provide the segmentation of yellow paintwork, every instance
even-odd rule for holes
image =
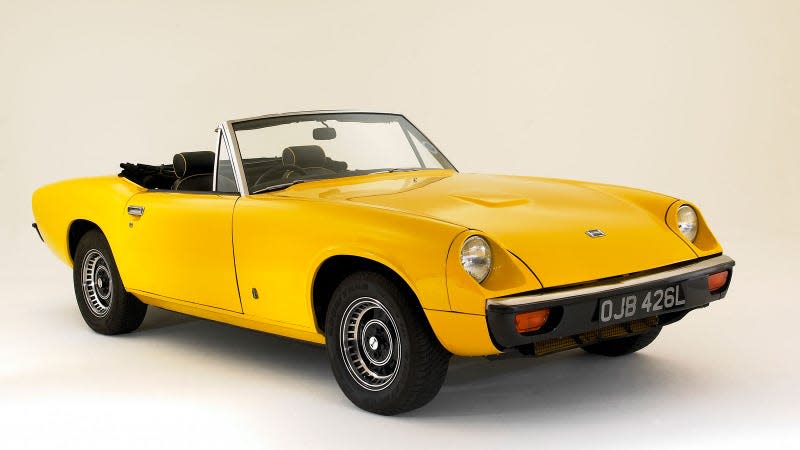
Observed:
[[[145,214],[140,217],[128,216],[129,225],[124,238],[128,249],[124,259],[127,266],[146,270],[131,270],[124,281],[126,288],[240,313],[242,312],[236,280],[236,273],[231,245],[232,227],[231,219],[238,196],[173,192],[148,191],[135,194],[126,204],[144,207]]]
[[[330,188],[315,183],[301,186],[282,195],[333,200],[391,208],[458,224],[484,233],[496,241],[499,247],[510,250],[527,264],[545,287],[559,286],[660,267],[697,257],[664,223],[664,213],[676,199],[652,193],[646,203],[619,197],[619,189],[564,180],[522,177],[442,173],[429,177],[413,176]],[[607,235],[601,239],[589,239],[584,231],[595,228],[602,229]],[[404,185],[413,177],[421,187]],[[642,195],[642,191],[635,191],[631,198]]]
[[[360,256],[383,264],[403,278],[419,298],[426,297],[423,307],[430,309],[449,310],[444,264],[450,244],[462,228],[417,216],[337,202],[314,202],[300,198],[289,198],[265,193],[241,199],[237,205],[233,220],[236,263],[245,314],[271,319],[312,330],[318,328],[313,319],[311,296],[313,281],[316,271],[327,258],[338,255]],[[250,294],[253,287],[258,289],[259,299],[255,301]]]
[[[722,247],[716,239],[707,224],[700,210],[692,203],[685,201],[676,201],[670,207],[666,215],[668,225],[675,234],[700,257],[708,256],[722,253]],[[679,232],[677,226],[677,209],[684,205],[689,205],[696,211],[699,223],[699,227],[697,235],[694,242],[690,241]]]
[[[454,312],[431,310],[426,310],[426,316],[439,341],[452,353],[462,356],[480,356],[496,354],[500,353],[492,342],[487,327],[485,315],[469,314]]]
[[[301,330],[295,327],[289,327],[274,321],[258,319],[251,316],[197,304],[164,297],[149,293],[134,290],[131,292],[144,302],[150,305],[189,315],[225,323],[241,327],[279,335],[320,344],[325,344],[324,336],[316,331]]]
[[[32,202],[34,218],[47,245],[61,260],[72,266],[72,257],[68,249],[68,229],[75,220],[86,220],[94,223],[102,229],[108,240],[115,256],[128,254],[126,249],[120,247],[126,245],[126,240],[119,234],[124,233],[129,217],[125,209],[127,200],[135,194],[146,190],[123,178],[115,176],[104,176],[63,181],[47,185],[34,192]],[[131,272],[128,267],[124,267],[117,261],[124,283],[126,274]]]
[[[48,246],[65,262],[72,264],[67,245],[69,225],[79,219],[94,222],[107,236],[126,288],[149,304],[226,323],[324,344],[313,310],[312,292],[317,271],[324,262],[333,256],[350,255],[370,259],[387,267],[404,280],[417,297],[437,337],[448,350],[457,355],[484,355],[498,353],[489,336],[485,316],[486,299],[584,282],[656,268],[722,252],[698,209],[700,227],[695,244],[688,241],[676,230],[675,210],[685,202],[668,196],[615,186],[542,178],[461,174],[446,169],[390,173],[307,182],[284,190],[250,196],[148,191],[120,177],[100,177],[68,181],[45,186],[33,194],[34,217]],[[482,285],[477,283],[460,267],[460,248],[464,240],[475,233],[488,239],[494,253],[493,269]],[[127,215],[126,205],[144,206],[146,212],[140,219]],[[589,238],[584,231],[601,228],[607,235],[600,239]]]
[[[522,261],[507,251],[496,241],[492,237],[474,230],[465,230],[454,240],[447,258],[446,269],[448,284],[448,293],[453,311],[481,315],[485,315],[485,299],[494,298],[541,289],[542,285]],[[464,271],[460,262],[460,250],[465,240],[476,233],[488,241],[492,249],[493,259],[493,269],[481,285],[476,283],[473,278]]]

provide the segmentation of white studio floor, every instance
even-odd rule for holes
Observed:
[[[31,258],[3,271],[3,311],[0,320],[0,445],[4,449],[36,448],[214,448],[304,448],[323,441],[335,448],[546,448],[558,447],[615,448],[621,443],[652,448],[700,448],[713,447],[800,448],[800,380],[795,329],[800,311],[792,274],[797,271],[798,239],[788,235],[768,243],[729,242],[730,254],[738,261],[728,298],[665,329],[657,342],[639,354],[612,360],[573,351],[537,360],[453,359],[447,380],[438,397],[429,406],[404,416],[389,418],[364,413],[349,403],[336,386],[322,348],[151,308],[141,330],[125,337],[105,337],[91,332],[84,324],[74,303],[70,272],[31,236]]]

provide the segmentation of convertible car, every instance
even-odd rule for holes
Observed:
[[[363,409],[387,416],[424,406],[437,394],[446,376],[450,356],[540,356],[575,348],[610,357],[633,353],[654,341],[663,327],[726,295],[735,261],[725,255],[697,207],[687,201],[659,194],[611,185],[532,177],[459,173],[441,151],[402,115],[360,112],[298,112],[227,121],[217,127],[214,151],[179,152],[166,165],[122,164],[120,175],[68,180],[45,186],[33,193],[34,229],[55,254],[73,269],[76,300],[87,325],[97,332],[110,335],[134,331],[142,322],[148,305],[256,330],[325,345],[334,376],[347,398]]]

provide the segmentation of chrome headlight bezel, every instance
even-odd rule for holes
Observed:
[[[694,242],[697,236],[699,228],[699,218],[695,209],[691,205],[684,204],[677,209],[676,216],[676,220],[677,226],[682,235],[691,242]]]
[[[463,269],[479,284],[486,280],[492,269],[492,253],[491,246],[485,238],[477,235],[473,235],[464,240],[460,252],[460,262]]]

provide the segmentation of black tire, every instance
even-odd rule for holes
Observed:
[[[412,298],[387,277],[373,272],[358,272],[347,277],[336,289],[328,306],[325,327],[328,354],[334,376],[345,395],[359,408],[382,415],[393,415],[413,410],[427,404],[436,396],[446,377],[450,355],[441,345],[433,333],[423,313]],[[366,369],[360,373],[356,367]]]
[[[146,305],[125,290],[107,240],[100,231],[92,230],[82,236],[76,248],[73,260],[73,276],[75,293],[79,309],[87,325],[96,332],[107,335],[114,335],[132,332],[138,328],[143,320],[147,309]]]
[[[654,341],[661,331],[661,327],[655,327],[643,333],[632,336],[599,342],[582,347],[588,353],[612,357],[627,355],[638,351],[646,347]]]

